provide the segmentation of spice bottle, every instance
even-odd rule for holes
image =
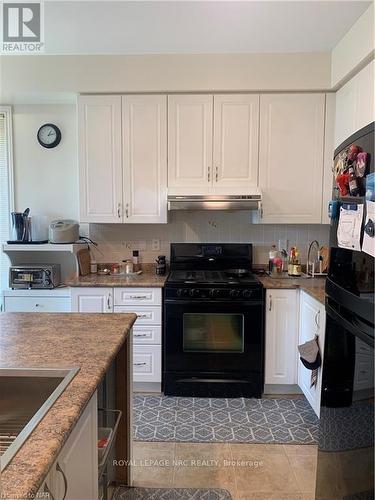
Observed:
[[[133,255],[132,259],[133,265],[133,272],[137,272],[140,270],[139,255],[139,250],[134,250],[132,254]]]

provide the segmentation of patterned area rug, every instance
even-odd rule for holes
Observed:
[[[170,488],[166,489],[162,488],[142,488],[138,487],[132,488],[124,487],[120,487],[115,490],[113,500],[192,500],[231,500],[232,498],[228,491],[221,489],[205,489],[201,488],[197,489],[177,488]]]
[[[173,397],[154,395],[134,395],[134,439],[140,441],[210,442],[266,443],[293,444],[313,444],[317,442],[318,436],[318,419],[304,396],[295,398],[281,397],[258,399],[237,398],[233,399]]]

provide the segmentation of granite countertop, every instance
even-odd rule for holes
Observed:
[[[136,314],[119,314],[37,313],[1,313],[0,318],[0,367],[35,367],[40,368],[79,367],[80,370],[62,394],[47,413],[1,475],[1,498],[23,499],[30,498],[36,493],[63,445],[96,389],[108,367],[117,354],[127,337],[136,319]]]
[[[266,276],[259,276],[258,278],[262,283],[265,288],[270,289],[294,289],[299,288],[304,291],[323,304],[325,303],[325,288],[326,278],[274,278]]]
[[[75,276],[65,281],[65,285],[72,287],[163,287],[167,278],[167,274],[163,276],[156,275],[155,272],[143,272],[142,274],[132,277],[128,277],[120,274],[106,275],[90,274],[86,276]]]

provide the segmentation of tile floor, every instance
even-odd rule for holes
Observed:
[[[317,447],[313,445],[293,445],[210,443],[138,442],[134,442],[133,455],[134,459],[133,476],[135,486],[164,487],[213,487],[224,488],[230,491],[233,500],[314,500]]]

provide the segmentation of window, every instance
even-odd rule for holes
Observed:
[[[11,115],[11,107],[0,106],[0,243],[5,243],[9,238],[9,231],[10,211],[13,210],[13,175],[11,130],[12,132]],[[0,251],[0,291],[7,287],[9,261],[8,257]]]

